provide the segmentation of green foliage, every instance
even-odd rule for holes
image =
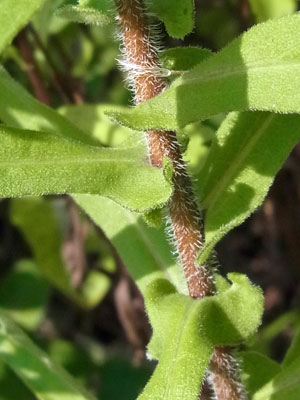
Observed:
[[[45,313],[45,307],[49,297],[49,286],[38,271],[37,265],[30,260],[22,260],[15,265],[13,270],[9,271],[2,281],[0,287],[0,308],[5,309],[8,314],[19,324],[28,330],[35,330],[39,325]]]
[[[178,47],[167,49],[161,52],[160,57],[163,67],[172,71],[180,71],[184,72],[191,69],[195,66],[214,54],[210,50],[197,47],[189,46],[191,47]]]
[[[43,4],[44,0],[18,0],[13,2],[13,5],[11,0],[1,0],[0,27],[0,55],[6,47],[10,44],[12,40],[16,35],[28,22],[32,16],[39,8]]]
[[[77,400],[95,400],[94,397],[85,392],[73,378],[60,367],[52,362],[45,353],[40,350],[5,313],[0,312],[0,358],[17,374],[36,396],[40,400],[62,400],[67,398]]]
[[[182,270],[178,268],[171,254],[171,247],[166,240],[163,227],[158,230],[147,226],[142,217],[121,207],[112,201],[104,197],[87,195],[74,195],[76,201],[94,221],[97,224],[102,228],[117,250],[140,289],[143,291],[147,285],[155,279],[160,278],[167,278],[174,284],[179,292],[187,293],[186,283],[183,274]]]
[[[48,202],[42,199],[35,199],[26,198],[13,200],[11,211],[12,222],[21,230],[31,248],[38,267],[43,275],[52,285],[60,290],[65,295],[83,307],[91,308],[97,305],[102,299],[108,291],[110,284],[109,278],[105,275],[96,271],[91,271],[86,278],[82,287],[77,290],[71,286],[70,276],[62,259],[61,251],[62,239],[58,224],[51,206]],[[39,245],[43,242],[43,246]]]
[[[196,399],[200,391],[204,374],[215,346],[220,345],[232,345],[246,339],[254,333],[260,323],[263,306],[263,299],[261,291],[250,284],[246,277],[236,274],[231,274],[227,277],[233,282],[230,288],[218,295],[200,300],[194,300],[186,296],[178,294],[173,286],[167,280],[157,280],[148,285],[144,293],[147,311],[154,330],[153,337],[149,345],[150,356],[159,360],[158,365],[151,379],[139,399],[179,399],[192,400]],[[175,333],[170,335],[170,331]]]
[[[205,260],[216,243],[230,230],[244,221],[262,202],[277,172],[289,154],[300,138],[300,119],[298,115],[282,115],[260,112],[253,113],[247,112],[245,113],[231,113],[222,124],[213,143],[207,160],[199,175],[199,181],[203,183],[198,189],[202,206],[206,211],[205,231],[206,235],[206,242],[201,252],[200,263]]]
[[[269,1],[261,0],[250,0],[249,2],[258,22],[261,22],[269,19],[281,17],[281,16],[294,13],[297,9],[297,0],[267,0]]]
[[[111,23],[114,20],[110,13],[112,5],[112,2],[108,0],[79,0],[78,6],[72,5],[66,5],[62,7],[57,10],[56,15],[71,21],[74,22],[88,24],[103,25]]]
[[[194,26],[194,0],[152,0],[149,3],[150,10],[162,21],[163,21],[165,25],[169,35],[175,38],[181,38],[190,33]]]
[[[180,77],[162,94],[126,112],[108,112],[113,118],[126,125],[138,130],[145,129],[179,129],[189,123],[205,119],[221,112],[255,110],[269,111],[282,113],[299,112],[300,97],[299,62],[300,53],[295,45],[300,39],[300,15],[297,14],[255,26],[235,40],[219,53],[211,57]]]
[[[124,149],[107,149],[89,146],[82,143],[64,139],[52,134],[21,130],[2,126],[0,130],[1,134],[0,167],[2,172],[0,192],[1,197],[12,197],[28,195],[54,194],[65,193],[86,193],[103,194],[131,209],[143,211],[166,202],[172,191],[171,187],[164,179],[163,171],[145,164],[142,160],[141,147]]]

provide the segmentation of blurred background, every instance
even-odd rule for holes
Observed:
[[[4,308],[54,360],[61,364],[101,399],[134,400],[147,381],[154,367],[145,357],[145,347],[152,332],[144,312],[143,299],[127,272],[126,267],[101,230],[93,225],[68,196],[46,198],[0,200],[0,307]],[[42,102],[55,108],[101,141],[103,145],[116,145],[122,141],[122,130],[105,120],[103,113],[108,104],[119,105],[132,104],[131,96],[117,67],[116,58],[120,55],[115,26],[88,26],[71,23],[55,15],[55,10],[66,2],[62,0],[47,0],[42,8],[6,51],[0,60],[15,79]],[[300,147],[296,146],[277,177],[264,203],[248,220],[225,237],[217,246],[223,274],[232,271],[245,272],[252,281],[263,288],[265,296],[265,314],[262,328],[253,340],[252,346],[280,362],[300,321]],[[182,41],[168,38],[163,32],[164,47],[195,45],[217,51],[256,22],[247,0],[196,0],[196,28]],[[197,172],[203,164],[214,134],[224,117],[220,115],[204,123],[188,127],[189,142],[186,146],[185,158],[192,174]],[[0,363],[0,400],[34,400],[33,396],[10,370]],[[104,104],[97,111],[81,103]]]

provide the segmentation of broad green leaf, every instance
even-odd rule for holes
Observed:
[[[70,277],[61,255],[62,249],[62,239],[58,224],[51,206],[48,202],[42,199],[35,199],[26,198],[22,199],[14,199],[11,206],[11,221],[20,229],[31,248],[38,267],[45,278],[65,295],[83,307],[91,308],[97,305],[107,293],[110,283],[107,276],[96,271],[91,271],[86,278],[81,288],[77,290],[71,286]]]
[[[105,111],[116,109],[115,106],[104,104],[81,104],[79,105],[69,105],[61,107],[58,111],[62,115],[69,120],[75,125],[92,136],[105,146],[114,147],[119,146],[130,139],[133,143],[134,139],[137,143],[141,141],[141,133],[132,130],[114,123],[105,115]],[[125,107],[117,107],[121,110],[125,110]]]
[[[14,37],[29,21],[35,12],[41,7],[45,0],[1,0],[0,9],[1,9],[0,18],[0,55],[7,45],[9,45]]]
[[[140,154],[140,148],[124,149],[114,149],[94,147],[51,134],[22,130],[0,126],[0,169],[1,173],[0,180],[0,197],[18,197],[28,195],[33,195],[69,193],[87,193],[102,194],[113,199],[123,205],[131,209],[142,211],[153,208],[166,202],[171,194],[171,187],[164,178],[163,171],[145,164],[141,159],[146,154]]]
[[[262,202],[276,174],[289,154],[300,138],[300,117],[296,115],[281,115],[260,112],[254,113],[249,112],[245,113],[231,113],[222,124],[213,143],[205,165],[201,171],[199,178],[201,183],[199,187],[200,201],[206,211],[205,226],[205,233],[206,239],[204,247],[201,253],[201,263],[205,260],[216,243],[230,230],[244,221]]]
[[[172,400],[182,399],[189,400],[197,400],[199,395],[203,378],[214,348],[219,345],[232,345],[244,340],[254,333],[260,323],[263,309],[263,297],[261,291],[250,284],[246,277],[238,274],[229,274],[229,278],[232,282],[231,286],[221,294],[199,300],[194,300],[187,296],[176,293],[175,289],[168,281],[159,279],[149,284],[145,291],[146,308],[153,328],[153,337],[149,345],[150,355],[158,359],[158,365],[144,391],[139,397],[139,400],[151,399]]]
[[[0,359],[14,371],[36,396],[40,400],[95,400],[93,396],[89,394],[66,372],[59,366],[53,363],[44,352],[39,349],[5,313],[1,311],[0,316]]]
[[[69,20],[79,23],[101,25],[105,25],[113,22],[113,17],[111,12],[113,3],[109,0],[79,0],[79,4],[77,6],[73,5],[66,5],[57,10],[56,15]]]
[[[32,96],[18,83],[8,74],[4,68],[0,66],[0,117],[2,121],[9,125],[14,127],[53,133],[90,144],[96,144],[97,142],[87,135],[66,119],[64,118],[51,108],[46,106],[38,101]]]
[[[18,324],[29,330],[33,330],[38,327],[44,315],[46,306],[49,296],[49,286],[45,280],[39,273],[36,265],[31,260],[21,260],[15,265],[13,269],[8,272],[1,281],[0,290],[0,307],[6,311]]]
[[[149,5],[150,11],[154,13],[160,20],[164,22],[169,35],[176,38],[181,38],[191,32],[194,26],[194,0],[150,0]]]
[[[281,367],[278,363],[267,357],[257,352],[253,351],[247,351],[245,352],[241,352],[237,354],[238,359],[240,363],[242,374],[242,380],[246,387],[248,394],[251,396],[272,379],[281,371]]]
[[[298,400],[300,397],[300,358],[298,354],[298,358],[290,364],[284,367],[280,373],[276,375],[273,379],[257,392],[253,395],[253,400],[281,400],[285,399],[290,400]]]
[[[297,0],[250,0],[249,2],[253,12],[255,15],[258,22],[265,21],[269,19],[276,18],[286,15],[294,13],[297,9]]]
[[[178,47],[167,49],[163,51],[159,54],[162,65],[165,68],[172,71],[178,72],[182,71],[183,72],[187,71],[191,69],[208,58],[214,54],[210,50],[197,47],[190,46],[188,47]]]
[[[257,110],[284,113],[300,112],[300,49],[298,45],[300,38],[300,14],[295,14],[255,26],[235,40],[220,52],[211,57],[177,79],[168,89],[158,96],[126,112],[108,112],[112,117],[120,122],[137,130],[154,129],[178,129],[189,123],[201,120],[222,112],[235,111]]]
[[[181,269],[175,262],[171,254],[172,250],[165,237],[164,228],[156,229],[150,227],[144,222],[142,217],[121,207],[112,201],[104,197],[87,195],[75,195],[74,199],[93,220],[97,224],[103,229],[106,235],[114,245],[139,288],[143,291],[147,284],[158,277],[163,277],[168,279],[176,286],[177,290],[183,293],[187,293],[186,283]]]

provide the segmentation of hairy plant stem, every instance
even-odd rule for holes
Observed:
[[[170,222],[170,229],[175,241],[180,260],[182,264],[186,278],[190,297],[197,299],[215,294],[216,290],[212,271],[205,265],[201,266],[197,265],[197,256],[203,242],[203,220],[194,197],[191,181],[187,173],[186,167],[183,161],[179,144],[174,131],[155,131],[151,130],[146,133],[151,165],[162,168],[165,156],[172,162],[174,191],[168,205]],[[166,87],[165,79],[160,74],[161,69],[156,48],[156,39],[151,29],[144,6],[143,0],[115,0],[118,11],[118,17],[122,35],[124,58],[120,63],[128,74],[129,82],[135,94],[136,103],[140,103],[148,100],[161,93]],[[230,353],[229,349],[220,347],[215,350],[211,362],[209,379],[218,400],[244,400],[245,396],[238,378],[237,365]]]

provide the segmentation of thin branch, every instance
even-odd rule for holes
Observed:
[[[47,88],[42,77],[39,69],[37,65],[33,54],[33,50],[27,36],[27,29],[23,29],[19,34],[16,39],[17,44],[19,48],[21,55],[25,63],[25,67],[28,78],[32,86],[35,95],[38,100],[46,105],[50,105],[50,96]]]
[[[169,203],[169,229],[174,241],[187,281],[190,297],[197,299],[215,294],[216,290],[212,271],[205,265],[197,266],[197,256],[203,242],[203,219],[198,207],[193,193],[191,181],[187,173],[175,132],[167,131],[147,131],[146,136],[149,149],[149,156],[151,164],[162,169],[163,160],[166,156],[172,163],[174,191]],[[118,16],[122,34],[124,59],[119,62],[128,75],[129,83],[132,87],[135,95],[136,103],[141,103],[161,93],[166,87],[165,79],[160,74],[161,70],[156,48],[157,36],[153,32],[149,23],[144,5],[143,0],[115,0],[118,11]],[[240,400],[245,399],[238,377],[237,366],[228,349],[217,348],[212,358],[210,380],[218,400]],[[230,369],[235,368],[234,375]],[[232,363],[225,363],[230,359]]]

